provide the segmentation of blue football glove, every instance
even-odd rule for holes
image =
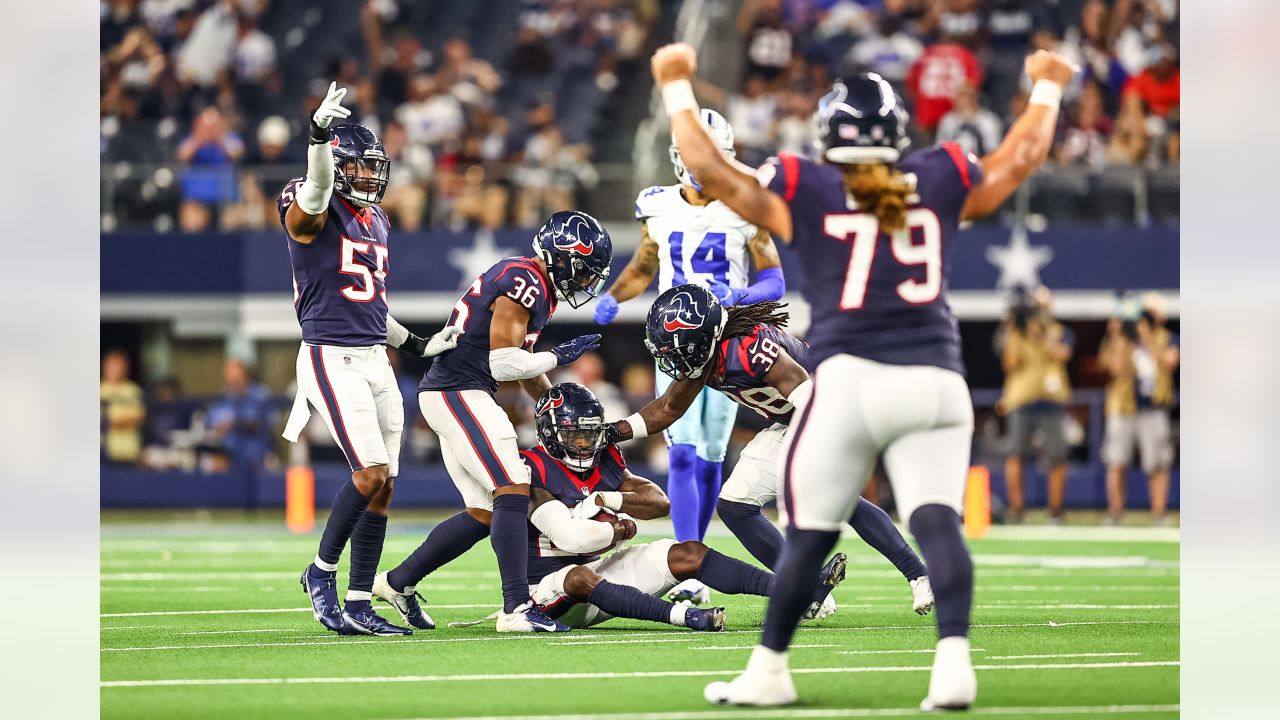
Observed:
[[[605,294],[598,299],[594,312],[594,319],[597,324],[606,325],[612,322],[617,315],[619,306],[617,301],[611,294]]]
[[[550,351],[556,356],[558,367],[574,362],[583,354],[599,347],[601,337],[600,333],[581,336],[553,347]]]
[[[718,298],[724,307],[729,307],[737,304],[740,299],[745,295],[744,291],[734,289],[725,284],[713,281],[709,287],[710,292]]]

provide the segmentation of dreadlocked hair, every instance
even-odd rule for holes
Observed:
[[[843,169],[845,186],[860,206],[875,216],[883,232],[891,234],[905,228],[907,198],[915,189],[903,173],[884,163],[861,163],[846,165]]]
[[[789,320],[789,313],[784,310],[786,303],[775,301],[763,301],[744,305],[735,306],[727,308],[727,321],[721,337],[726,338],[750,334],[755,326],[763,324],[773,326],[780,329],[785,328]]]

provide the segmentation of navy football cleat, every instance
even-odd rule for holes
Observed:
[[[400,614],[403,620],[415,629],[430,630],[435,629],[436,625],[431,617],[421,607],[419,600],[425,603],[425,599],[417,592],[415,586],[405,587],[403,591],[397,591],[391,587],[387,579],[387,572],[383,572],[376,575],[372,591],[374,596],[392,605]]]
[[[369,635],[386,637],[412,635],[411,629],[395,625],[379,616],[371,607],[365,607],[352,612],[344,611],[341,616],[345,624],[338,634],[345,635]]]
[[[344,624],[341,606],[338,599],[336,581],[336,572],[326,573],[311,563],[302,573],[300,583],[310,598],[315,619],[330,631],[341,632]]]
[[[702,608],[688,607],[685,614],[685,626],[695,631],[719,632],[725,629],[725,613],[723,607]]]
[[[817,618],[822,612],[823,601],[845,578],[847,567],[847,556],[843,553],[836,553],[823,567],[820,572],[820,580],[815,599],[803,615],[801,620],[811,620]]]

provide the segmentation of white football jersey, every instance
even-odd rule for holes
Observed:
[[[693,206],[682,197],[680,185],[650,187],[640,193],[636,202],[636,219],[647,222],[649,236],[659,245],[659,292],[687,283],[709,286],[714,280],[736,289],[746,288],[749,283],[749,262],[747,245],[757,232],[756,226],[746,221],[717,199],[704,206]]]

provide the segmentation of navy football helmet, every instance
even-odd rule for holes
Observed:
[[[699,378],[714,354],[718,340],[729,317],[718,300],[707,288],[693,284],[686,284],[671,288],[660,295],[650,309],[646,322],[645,346],[656,361],[660,371],[674,379]]]
[[[819,157],[834,163],[896,163],[911,142],[908,133],[908,115],[893,87],[876,73],[863,73],[846,80],[837,80],[829,92],[820,99],[813,120],[815,127],[814,147]]]
[[[332,126],[330,143],[335,165],[334,192],[358,207],[364,208],[381,202],[389,180],[390,161],[379,138],[365,126],[353,123],[343,123]]]
[[[561,383],[551,387],[540,397],[535,406],[536,428],[540,444],[553,456],[578,471],[588,471],[595,466],[599,453],[607,446],[604,408],[589,389],[577,383]]]
[[[612,256],[612,245],[609,233],[596,219],[581,211],[563,211],[553,214],[535,236],[533,243],[533,251],[545,263],[557,296],[575,309],[598,296],[609,276]]]

